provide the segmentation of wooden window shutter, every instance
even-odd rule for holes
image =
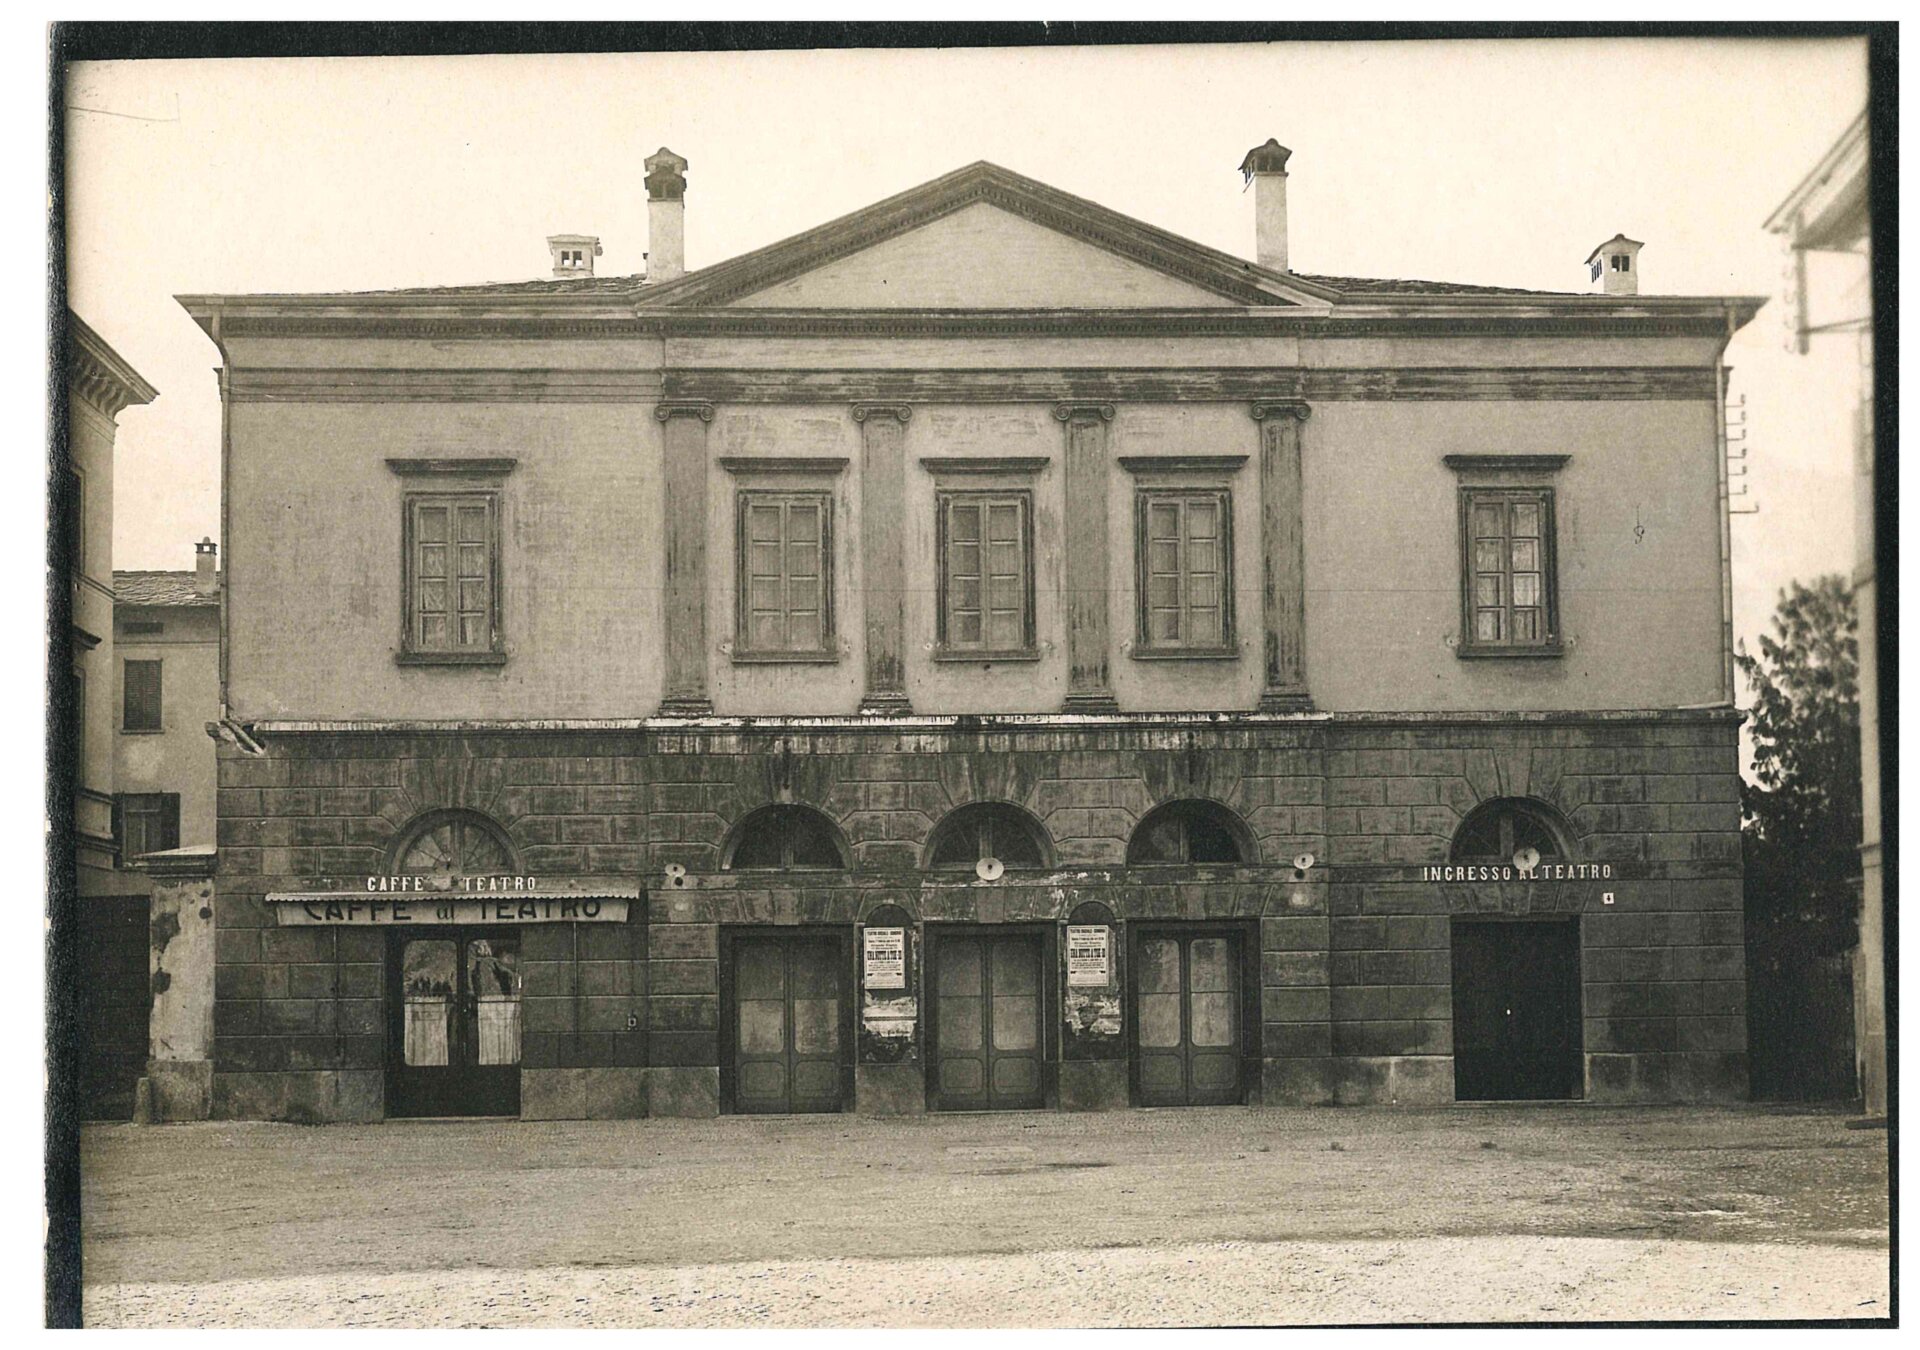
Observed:
[[[162,662],[155,660],[124,660],[123,665],[123,729],[130,731],[156,731],[162,729]]]
[[[180,795],[176,793],[160,794],[160,815],[157,841],[150,846],[155,851],[180,848]]]
[[[738,577],[736,644],[746,653],[820,654],[831,648],[831,506],[826,493],[741,492],[738,501]]]
[[[1027,652],[1034,644],[1031,496],[1023,492],[953,492],[940,494],[938,524],[940,599],[938,614],[938,640],[942,647],[955,652]]]
[[[1552,490],[1473,488],[1462,490],[1464,641],[1471,648],[1543,648],[1556,643]]]
[[[1224,490],[1176,491],[1155,489],[1139,493],[1136,540],[1139,640],[1144,649],[1219,652],[1232,643],[1230,495]]]
[[[416,495],[408,501],[408,645],[414,652],[464,654],[489,652],[498,646],[497,549],[497,501],[491,493]]]

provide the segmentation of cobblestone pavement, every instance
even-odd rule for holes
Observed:
[[[318,1127],[253,1124],[89,1128],[83,1141],[86,1314],[91,1325],[603,1325],[608,1326],[1093,1325],[1886,1316],[1889,1292],[1885,1134],[1849,1131],[1838,1113],[1764,1108],[1631,1110],[1568,1105],[1417,1110],[1208,1110],[925,1117],[901,1120],[837,1117],[562,1123],[420,1122]]]

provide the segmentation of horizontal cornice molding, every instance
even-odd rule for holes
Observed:
[[[345,368],[272,368],[243,366],[231,370],[228,386],[231,402],[367,402],[655,402],[662,396],[662,381],[658,371],[478,368],[447,369]]]
[[[1229,455],[1154,455],[1148,456],[1122,455],[1117,458],[1122,468],[1133,474],[1146,476],[1203,472],[1212,473],[1230,473],[1238,470],[1247,462],[1248,456],[1243,454]]]
[[[1551,473],[1563,468],[1571,459],[1568,454],[1450,454],[1443,456],[1443,463],[1454,472],[1464,474],[1512,472]]]
[[[427,458],[409,458],[393,457],[386,460],[389,470],[402,477],[421,476],[454,476],[499,478],[511,473],[517,465],[517,459],[510,457]]]
[[[999,474],[1036,474],[1049,467],[1051,460],[1044,456],[922,456],[919,461],[922,467],[931,473],[944,476],[990,475]]]
[[[1370,302],[1355,313],[1321,306],[1074,310],[675,308],[584,311],[546,296],[541,305],[423,303],[356,306],[325,297],[326,303],[240,298],[220,307],[222,341],[248,337],[415,338],[446,340],[703,337],[720,336],[764,337],[1181,336],[1408,337],[1726,337],[1730,315],[1736,327],[1751,319],[1759,299],[1691,299],[1639,305],[1628,311],[1592,303],[1598,296],[1544,303],[1537,296],[1488,305],[1486,297],[1446,297],[1448,305],[1405,297]]]
[[[844,471],[849,462],[849,457],[815,456],[811,457],[762,455],[764,456],[721,456],[716,461],[720,468],[733,474],[790,475],[803,474],[836,474]]]
[[[679,368],[664,372],[669,396],[723,403],[967,403],[1000,402],[1087,404],[1154,402],[1250,401],[1260,404],[1331,401],[1693,400],[1717,398],[1716,374],[1712,367],[1539,367],[1307,368],[1293,366],[1228,368],[968,369],[927,370]]]
[[[158,396],[158,391],[85,322],[69,310],[67,317],[65,351],[68,383],[71,390],[111,419],[130,404],[148,404]]]

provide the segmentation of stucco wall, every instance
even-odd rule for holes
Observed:
[[[350,342],[251,339],[231,344],[237,382],[294,370],[326,387],[237,400],[231,409],[231,705],[240,718],[632,718],[653,713],[664,689],[664,527],[687,504],[663,500],[663,430],[651,414],[661,357],[693,366],[927,369],[1243,365],[1426,368],[1455,362],[1510,369],[1602,363],[1680,366],[1710,362],[1711,344],[1680,338],[1365,340],[964,338],[959,340],[673,339],[663,344]],[[1307,653],[1311,697],[1326,710],[1661,708],[1713,702],[1722,696],[1715,422],[1711,397],[1547,400],[1482,392],[1472,397],[1316,400],[1303,432]],[[904,436],[905,679],[916,712],[1056,711],[1066,686],[1064,432],[1047,403],[918,403]],[[852,712],[865,680],[862,436],[847,406],[720,403],[706,429],[707,666],[715,711],[741,715]],[[1121,708],[1160,711],[1252,708],[1260,693],[1259,429],[1244,401],[1150,403],[1120,399],[1107,437],[1110,669]],[[387,457],[514,456],[503,494],[502,590],[507,664],[490,669],[400,668],[402,483]],[[1051,463],[1034,477],[1039,661],[985,667],[934,662],[934,478],[919,463],[924,455],[1042,456]],[[1457,479],[1440,461],[1448,453],[1569,455],[1557,489],[1561,611],[1569,648],[1558,660],[1461,661],[1447,644],[1459,631]],[[1133,478],[1117,460],[1140,454],[1247,455],[1234,489],[1238,660],[1160,663],[1134,660]],[[751,482],[722,470],[722,456],[843,456],[846,468],[821,480],[836,494],[834,589],[840,659],[828,664],[750,665],[734,661],[734,491]],[[355,371],[422,371],[423,388],[355,389]],[[527,380],[602,380],[601,393],[528,392]]]
[[[163,634],[118,637],[115,652],[113,703],[116,793],[170,792],[180,794],[179,846],[211,845],[215,838],[216,747],[205,726],[219,718],[218,608],[122,606],[115,615],[118,626],[131,620],[165,625]],[[162,729],[158,732],[128,732],[123,726],[125,661],[161,661],[162,665]]]

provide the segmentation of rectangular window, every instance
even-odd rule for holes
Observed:
[[[162,662],[155,660],[130,660],[123,661],[123,730],[133,732],[161,731],[162,727]]]
[[[116,820],[115,835],[122,858],[179,848],[179,794],[171,793],[120,794],[115,800]]]
[[[1464,577],[1463,612],[1463,651],[1552,651],[1558,646],[1554,569],[1553,492],[1545,488],[1469,488],[1461,489]]]
[[[406,498],[406,549],[407,653],[426,660],[498,657],[501,651],[498,602],[498,500],[495,493],[412,494]]]
[[[1142,651],[1216,653],[1230,650],[1233,642],[1231,595],[1231,497],[1227,489],[1142,489],[1136,494],[1137,634]]]
[[[985,656],[1030,654],[1034,649],[1032,529],[1031,494],[1026,491],[952,491],[937,494],[939,566],[938,639],[941,649],[952,653]]]
[[[825,492],[741,491],[738,495],[736,632],[735,653],[750,656],[824,656],[832,653],[831,556],[831,495]]]

